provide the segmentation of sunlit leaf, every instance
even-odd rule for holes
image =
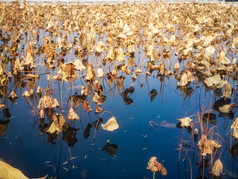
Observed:
[[[119,128],[119,126],[115,118],[116,117],[113,117],[109,119],[105,124],[101,124],[102,128],[105,130],[109,131],[113,131]]]

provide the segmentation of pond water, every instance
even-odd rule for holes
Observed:
[[[49,23],[49,29],[45,30],[22,32],[19,48],[15,56],[4,48],[12,48],[11,40],[8,41],[6,30],[1,30],[1,53],[9,58],[7,64],[2,58],[2,68],[6,69],[6,75],[10,71],[15,75],[6,79],[5,87],[1,82],[1,104],[5,104],[5,108],[1,109],[0,132],[0,158],[14,167],[20,169],[27,177],[68,178],[153,178],[153,172],[147,169],[149,159],[154,156],[167,169],[167,178],[212,178],[211,171],[215,160],[220,159],[223,164],[223,170],[221,178],[238,178],[238,144],[231,135],[231,126],[237,117],[237,109],[235,105],[228,112],[222,113],[220,108],[226,104],[237,103],[237,89],[236,72],[226,76],[222,79],[232,86],[232,94],[230,99],[222,97],[225,86],[220,88],[208,87],[204,81],[204,76],[195,69],[191,70],[195,79],[190,83],[178,87],[178,82],[182,82],[182,77],[186,70],[186,62],[193,61],[193,57],[181,61],[176,54],[176,48],[157,46],[156,50],[161,52],[158,63],[164,62],[166,68],[171,70],[172,74],[168,72],[161,74],[161,70],[152,70],[148,74],[148,67],[152,61],[145,52],[143,44],[136,44],[134,55],[125,56],[125,61],[112,64],[110,60],[105,62],[106,49],[101,53],[84,49],[84,38],[83,34],[68,31],[60,33],[61,38],[65,39],[67,48],[56,47],[57,61],[48,63],[47,59],[51,58],[42,46],[53,43],[59,45],[59,36],[55,36],[53,25]],[[218,149],[214,149],[211,155],[202,156],[198,144],[203,133],[221,145]],[[24,68],[14,73],[13,60],[16,65],[17,58],[31,53],[31,45],[34,50],[35,68],[28,68],[32,64],[22,60]],[[55,113],[61,114],[65,119],[65,123],[56,132],[50,132],[49,129],[53,122]],[[120,127],[112,131],[104,130],[101,124],[105,124],[113,116]],[[49,107],[47,99],[44,104],[37,106],[43,96],[49,96],[51,100],[56,99],[60,105],[56,108]],[[178,120],[186,117],[192,118],[192,124],[188,127],[182,127]],[[76,73],[73,64],[78,58],[86,68]],[[96,35],[95,45],[101,41],[105,44],[109,44],[107,35]],[[68,112],[72,108],[80,118],[79,120],[69,120]],[[226,56],[232,61],[235,57],[238,58],[237,53],[228,54],[232,47],[228,46]],[[88,74],[90,63],[95,70],[97,75]],[[177,62],[181,65],[178,73],[174,72],[173,67]],[[19,96],[15,99],[8,99],[12,90]],[[99,79],[97,68],[103,68],[103,75]],[[94,109],[99,106],[105,110],[97,114]],[[194,139],[194,128],[198,129],[198,140]],[[184,34],[176,30],[175,34],[177,39]],[[76,54],[77,46],[81,46],[80,57]],[[95,87],[95,79],[100,82],[100,89]],[[41,95],[36,92],[39,85],[43,91]],[[56,75],[63,76],[63,79],[51,79]],[[161,174],[157,172],[154,178],[162,178]],[[26,91],[30,92],[30,96],[21,96]],[[95,93],[99,94],[99,99],[95,99]],[[39,115],[42,109],[44,118]],[[143,28],[140,33],[147,34]],[[145,42],[149,39],[138,38]],[[61,67],[64,63],[68,65],[65,68]],[[49,68],[53,63],[56,68]],[[53,16],[51,22],[56,22]],[[113,75],[113,69],[118,71]],[[58,26],[63,29],[66,25]],[[172,52],[167,57],[168,51]],[[211,56],[218,59],[217,55]],[[141,69],[142,73],[135,70]],[[38,75],[33,77],[29,74]],[[208,117],[210,123],[206,122]],[[33,39],[34,43],[29,42]],[[75,73],[79,76],[74,77]],[[46,38],[52,39],[47,41]]]

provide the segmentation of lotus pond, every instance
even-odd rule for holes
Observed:
[[[118,178],[238,178],[238,128],[237,99],[238,7],[230,4],[176,3],[171,4],[151,2],[146,3],[84,4],[43,4],[13,1],[14,2],[0,2],[0,115],[0,178],[6,179],[19,178]]]

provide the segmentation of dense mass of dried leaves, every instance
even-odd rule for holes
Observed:
[[[124,80],[129,77],[135,82],[139,75],[154,76],[162,83],[166,77],[177,79],[177,86],[185,97],[189,97],[193,90],[190,86],[201,83],[207,90],[211,89],[223,91],[218,97],[226,104],[218,105],[217,110],[222,114],[229,114],[236,105],[230,101],[234,90],[230,82],[237,83],[237,62],[235,57],[238,51],[238,6],[233,6],[229,4],[175,3],[171,4],[150,2],[142,4],[136,3],[75,5],[71,4],[45,4],[10,2],[11,3],[1,2],[0,7],[0,94],[3,99],[7,97],[14,103],[18,97],[24,96],[37,114],[43,121],[46,115],[50,122],[49,126],[42,121],[39,128],[43,133],[47,132],[54,137],[63,131],[65,141],[70,131],[75,140],[76,129],[69,126],[64,117],[62,99],[55,98],[54,85],[57,81],[60,85],[65,82],[81,87],[80,93],[73,94],[71,85],[70,107],[66,113],[69,120],[80,120],[80,115],[77,108],[82,107],[85,111],[99,113],[103,111],[102,106],[107,98],[104,84],[105,80],[110,90],[117,87],[126,105],[133,105],[133,100],[128,96],[134,92],[134,87],[124,89]],[[202,156],[212,155],[215,149],[222,147],[213,140],[208,140],[206,135],[202,134],[198,145],[201,151]],[[112,131],[120,127],[113,116],[107,123],[101,125],[104,130]],[[44,71],[47,75],[48,85],[42,87],[39,79],[43,77],[40,71],[42,64],[45,66]],[[192,120],[187,117],[179,119],[181,127],[192,128]],[[238,139],[238,129],[236,120],[231,127],[233,138]],[[152,103],[158,93],[154,88],[149,94]],[[93,125],[89,124],[85,133],[85,139],[88,133]],[[8,126],[4,124],[2,128],[4,134]],[[11,83],[18,90],[12,91]],[[4,102],[0,108],[7,108]],[[149,161],[155,164],[156,158]],[[61,114],[55,111],[59,112],[59,108],[63,109]],[[162,174],[167,175],[166,168]],[[214,176],[218,173],[213,170]]]

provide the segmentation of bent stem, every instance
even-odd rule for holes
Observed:
[[[153,179],[155,179],[155,171],[153,174]]]

